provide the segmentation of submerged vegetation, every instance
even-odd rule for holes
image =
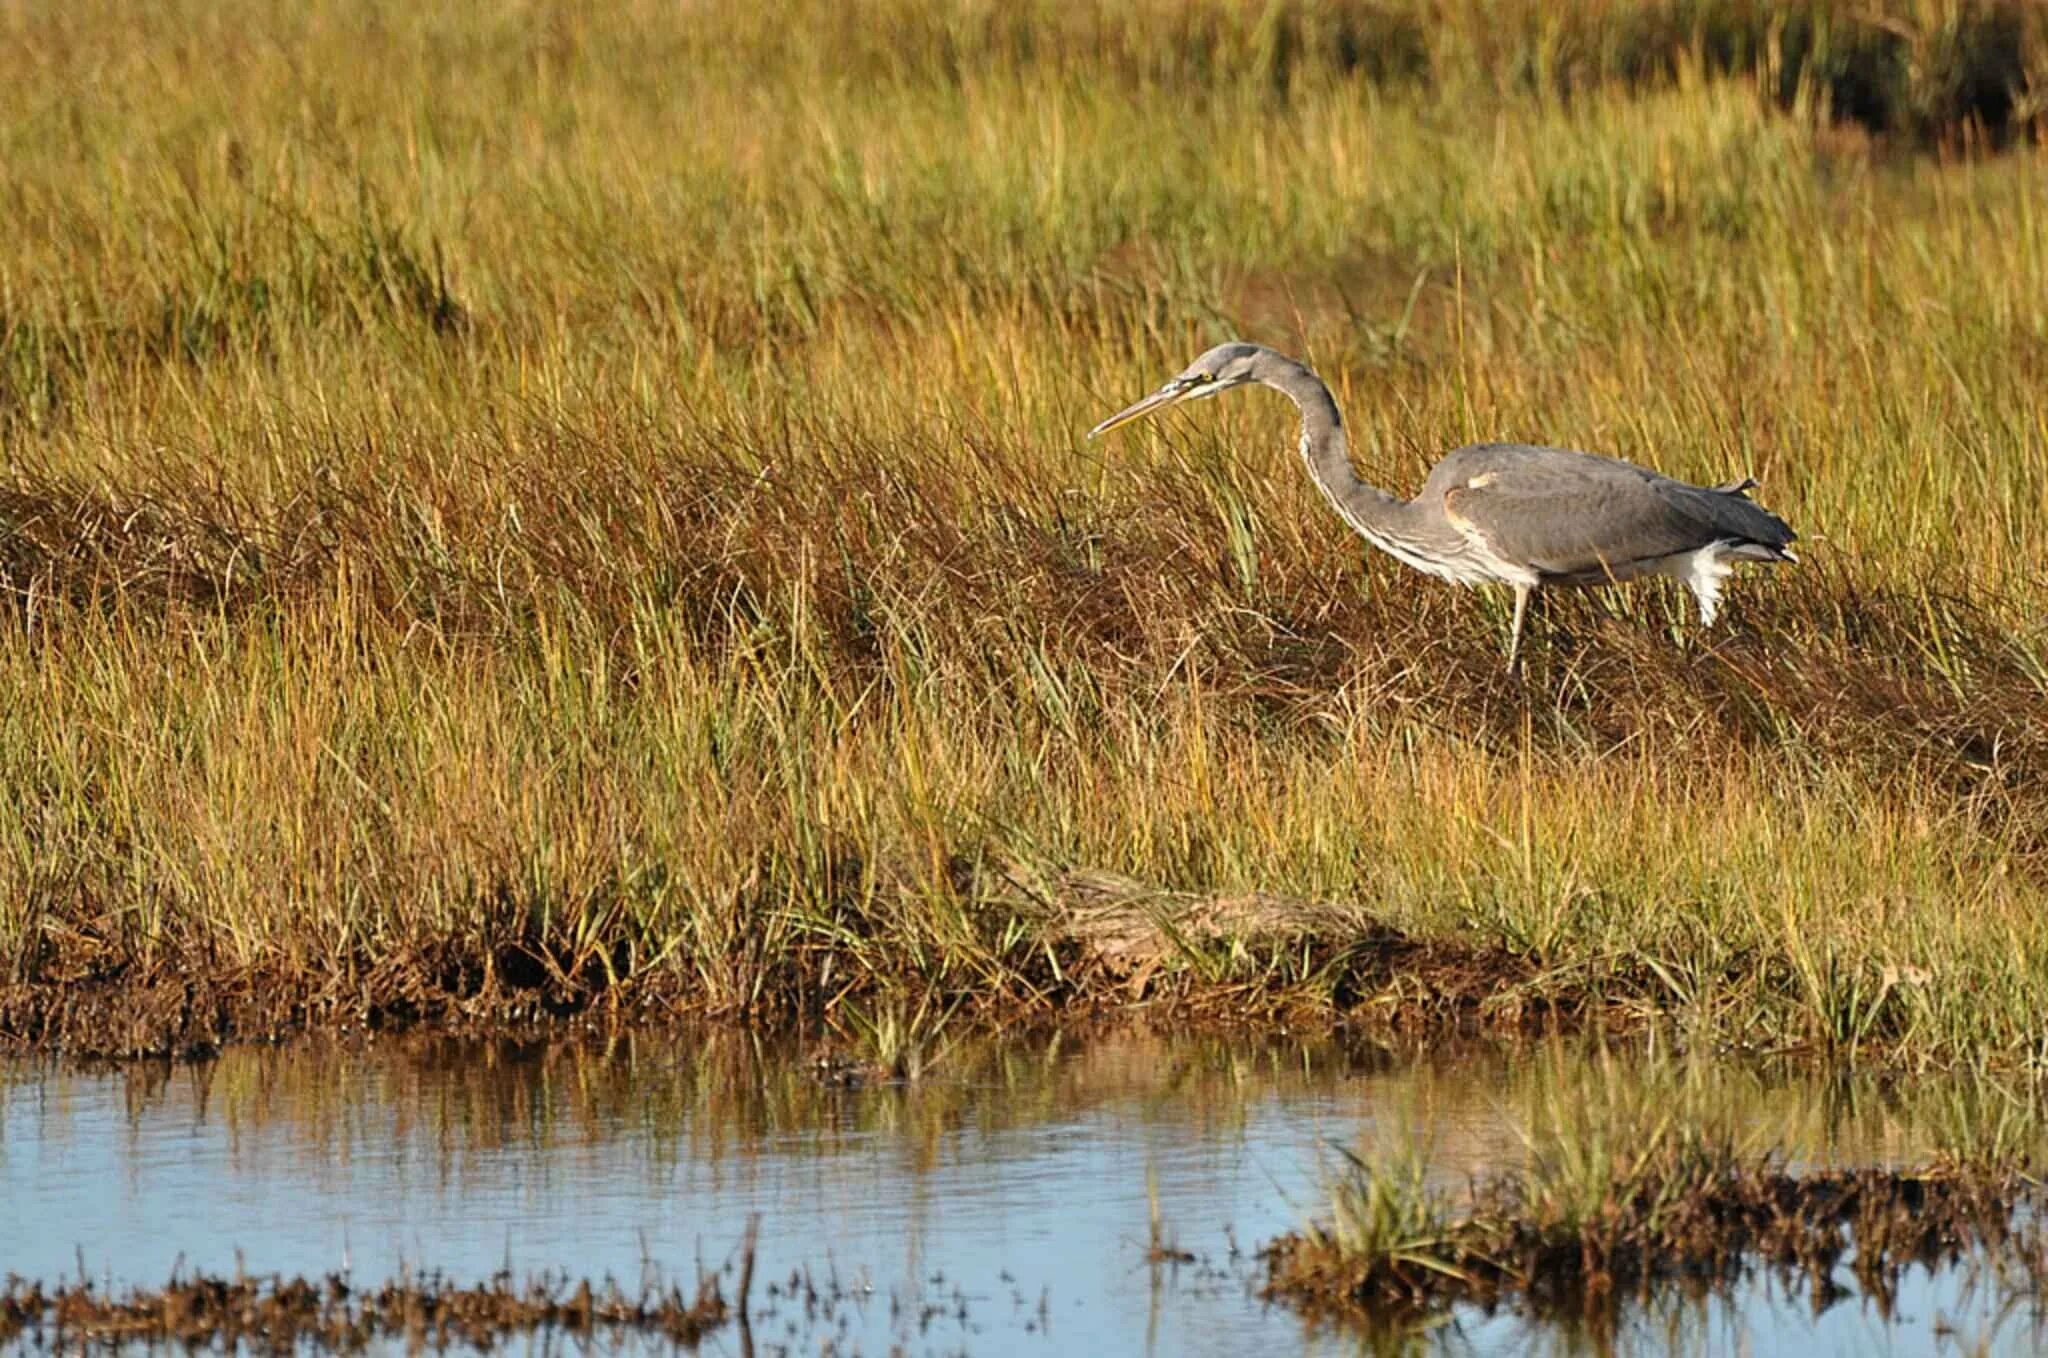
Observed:
[[[233,4],[28,6],[0,16],[0,685],[0,1031],[96,1051],[164,1050],[301,1024],[502,1021],[588,1010],[822,1016],[897,1053],[929,1047],[892,1017],[1161,1001],[1383,1017],[1668,1019],[1691,1042],[1916,1062],[2030,1064],[2048,1052],[2048,635],[2048,250],[2037,126],[2043,39],[2031,8],[1929,2],[1864,10],[1652,2],[1581,7],[1409,4],[895,5],[764,19],[740,4],[466,7]],[[1326,511],[1293,458],[1288,411],[1252,397],[1105,448],[1080,431],[1229,335],[1305,353],[1338,389],[1364,474],[1406,489],[1443,448],[1503,436],[1604,450],[1705,482],[1752,474],[1810,547],[1803,568],[1734,582],[1729,622],[1697,635],[1680,600],[1650,589],[1555,601],[1533,625],[1527,687],[1503,674],[1504,603],[1428,584],[1364,550]]]

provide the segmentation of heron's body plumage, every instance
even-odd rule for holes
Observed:
[[[1584,452],[1517,444],[1486,444],[1457,449],[1436,463],[1414,503],[1425,512],[1439,512],[1462,530],[1480,535],[1496,556],[1535,584],[1597,585],[1670,572],[1672,560],[1722,543],[1728,555],[1781,560],[1796,535],[1780,520],[1753,503],[1741,489],[1694,486],[1621,460]]]

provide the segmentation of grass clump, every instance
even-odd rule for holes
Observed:
[[[1525,1127],[1526,1161],[1455,1192],[1430,1179],[1414,1146],[1367,1158],[1348,1152],[1331,1184],[1328,1217],[1267,1247],[1268,1293],[1306,1307],[1388,1318],[1466,1303],[1585,1318],[1611,1330],[1628,1304],[1653,1284],[1678,1284],[1697,1293],[1722,1288],[1762,1268],[1823,1306],[1845,1294],[1846,1281],[1886,1308],[1907,1265],[1940,1266],[1989,1252],[2040,1282],[2041,1241],[2024,1219],[2037,1185],[2023,1158],[1981,1155],[1974,1143],[1913,1168],[1796,1166],[1737,1131],[1725,1104],[1704,1102],[1670,1067],[1620,1074],[1604,1063],[1565,1068],[1571,1076],[1540,1087]]]
[[[937,1010],[928,994],[914,1006],[900,996],[871,1006],[851,1004],[838,1008],[834,1019],[836,1030],[832,1044],[813,1058],[818,1077],[828,1084],[846,1086],[863,1084],[876,1080],[905,1084],[923,1079],[939,1067],[955,1043],[946,1033],[958,1003],[948,1010]]]

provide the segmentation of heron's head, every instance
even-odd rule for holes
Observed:
[[[1088,433],[1091,438],[1147,415],[1185,401],[1208,398],[1235,387],[1258,380],[1257,364],[1271,353],[1260,346],[1240,341],[1233,341],[1212,348],[1156,391],[1104,420]]]

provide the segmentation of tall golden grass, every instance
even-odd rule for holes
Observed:
[[[1999,1064],[2039,1059],[2048,971],[2048,665],[2039,564],[2048,545],[2048,179],[2030,134],[2042,39],[2025,10],[1925,3],[1795,25],[1759,5],[1604,4],[1568,21],[1465,5],[804,6],[771,24],[740,4],[503,7],[231,3],[0,7],[0,800],[0,937],[23,1034],[84,989],[197,977],[254,986],[307,1019],[484,1011],[510,993],[559,1009],[636,994],[719,1012],[788,1013],[901,996],[1053,1006],[1098,995],[1051,902],[1009,884],[1081,867],[1192,895],[1262,891],[1326,901],[1338,919],[1524,958],[1527,985],[1677,1022],[1700,1041]],[[1612,452],[1699,480],[1753,473],[1808,547],[1806,567],[1737,582],[1730,623],[1697,636],[1680,598],[1650,589],[1558,601],[1539,622],[1526,691],[1502,673],[1502,601],[1439,588],[1363,551],[1305,484],[1283,403],[1250,395],[1103,446],[1080,431],[1227,335],[1306,353],[1340,392],[1364,474],[1406,491],[1444,448],[1516,437]],[[1160,984],[1343,1008],[1386,999],[1345,981],[1346,923],[1309,951],[1190,938]],[[1851,34],[1883,58],[1891,115],[1848,122],[1834,73]]]

